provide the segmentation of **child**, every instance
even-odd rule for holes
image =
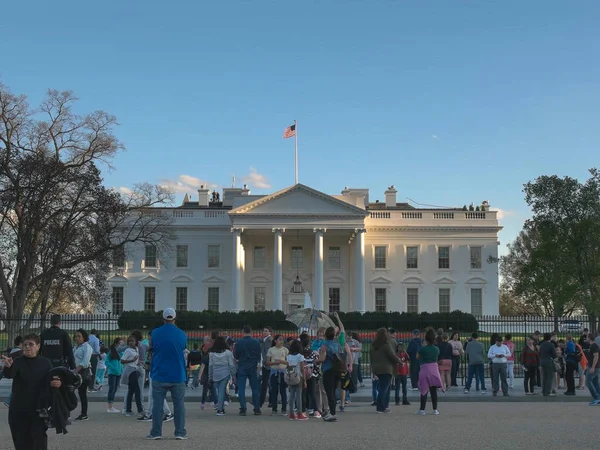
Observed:
[[[124,351],[121,362],[124,366],[121,383],[128,386],[128,391],[126,401],[126,416],[131,416],[132,414],[131,408],[134,395],[139,415],[140,414],[143,416],[144,412],[141,400],[141,395],[138,378],[141,374],[138,369],[138,365],[139,353],[137,347],[137,339],[133,336],[129,336],[128,341],[128,348]]]
[[[100,353],[98,357],[98,361],[97,365],[95,382],[96,386],[96,390],[101,390],[103,386],[103,383],[106,371],[106,362],[107,350],[103,345],[100,350]]]
[[[290,345],[289,350],[289,354],[285,357],[288,365],[287,369],[288,373],[292,371],[296,376],[300,378],[299,382],[295,384],[290,381],[294,378],[290,376],[289,395],[289,420],[308,420],[308,416],[302,411],[302,390],[306,388],[305,369],[305,359],[302,353],[302,346],[299,340],[294,340]],[[296,406],[297,415],[296,416],[294,406]]]
[[[564,389],[564,381],[561,384],[561,380],[565,380],[564,379],[566,363],[564,356],[562,347],[559,346],[556,350],[557,359],[560,366],[560,372],[557,372],[556,376],[557,380],[556,385],[557,385],[557,389]]]
[[[400,342],[397,347],[397,355],[401,362],[398,366],[397,371],[395,378],[395,402],[396,406],[400,405],[400,387],[402,387],[402,405],[409,406],[410,404],[407,398],[407,378],[409,371],[409,365],[410,357],[406,352],[404,348],[404,344]]]

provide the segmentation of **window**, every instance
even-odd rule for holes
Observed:
[[[450,289],[446,288],[441,288],[443,289],[439,289],[439,312],[442,313],[450,313]]]
[[[482,315],[482,288],[471,288],[471,314],[478,316]]]
[[[183,268],[188,267],[188,246],[186,245],[177,245],[176,248],[176,267]]]
[[[337,270],[341,269],[341,247],[328,247],[328,269],[333,270]]]
[[[386,256],[387,248],[384,246],[378,246],[376,247],[375,248],[375,269],[386,269]]]
[[[410,313],[418,313],[419,311],[419,304],[418,306],[419,295],[418,288],[408,288],[407,291],[407,312]]]
[[[219,287],[209,287],[208,290],[208,310],[211,311],[219,312],[219,300],[220,292]]]
[[[291,268],[294,269],[302,269],[303,267],[303,248],[301,247],[292,247],[291,260]]]
[[[266,305],[266,291],[265,287],[254,287],[254,311],[265,311]]]
[[[123,247],[119,247],[113,251],[113,267],[117,268],[121,268],[125,267],[125,250]]]
[[[219,268],[220,266],[220,252],[221,248],[220,245],[208,245],[208,268]]]
[[[340,288],[336,287],[330,287],[329,290],[329,312],[331,313],[340,311]]]
[[[376,288],[375,291],[375,311],[378,312],[387,312],[387,302],[386,297],[387,293],[387,289],[383,288]]]
[[[480,247],[470,247],[470,268],[473,269],[481,269],[482,267],[482,248]]]
[[[157,264],[157,250],[155,245],[147,245],[145,248],[145,254],[144,267],[156,268]]]
[[[450,267],[450,247],[439,247],[438,250],[438,268],[441,269],[449,269]]]
[[[264,247],[255,247],[254,250],[254,265],[253,265],[255,269],[264,269],[267,267],[266,260],[266,248]]]
[[[188,299],[188,288],[186,287],[176,287],[176,311],[187,311]]]
[[[418,269],[418,252],[419,248],[415,246],[413,247],[407,247],[406,260],[406,265],[407,269]]]
[[[155,312],[156,308],[156,288],[154,287],[145,287],[144,290],[144,310],[147,311],[151,312]]]
[[[124,298],[124,287],[113,287],[112,292],[112,314],[117,315],[121,314],[123,312]]]

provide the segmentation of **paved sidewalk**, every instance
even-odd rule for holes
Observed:
[[[523,379],[516,379],[514,389],[509,390],[509,397],[505,397],[500,394],[496,398],[491,395],[491,379],[487,378],[486,382],[487,394],[476,392],[474,384],[470,393],[465,394],[462,386],[453,389],[445,393],[440,393],[440,402],[488,402],[492,401],[507,402],[590,402],[591,398],[587,389],[576,391],[576,396],[564,396],[564,390],[558,390],[556,397],[544,397],[540,394],[531,396],[524,394]],[[371,379],[364,380],[365,387],[359,388],[358,392],[351,395],[353,403],[371,403],[372,387]],[[87,394],[90,402],[105,402],[108,391],[108,387],[104,384],[103,390]],[[187,388],[186,397],[186,402],[200,402],[202,391],[202,386],[198,389]],[[3,379],[0,383],[0,399],[5,400],[10,392],[11,380]],[[121,402],[126,392],[126,387],[120,386],[116,396],[115,403]],[[409,401],[419,401],[419,391],[412,391],[409,387],[408,396]],[[247,399],[251,399],[251,391],[247,387],[246,392]],[[394,401],[394,392],[392,392],[392,404]],[[231,401],[238,402],[234,396]],[[147,395],[147,389],[143,394]],[[537,393],[542,391],[538,388]]]

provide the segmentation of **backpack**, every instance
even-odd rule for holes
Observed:
[[[333,363],[332,370],[337,373],[343,373],[347,372],[346,359],[346,354],[342,349],[340,352],[340,345],[336,343],[336,346],[331,346],[327,345],[332,354],[331,359]]]
[[[285,383],[289,386],[296,386],[300,385],[302,381],[302,377],[300,373],[300,370],[298,366],[294,365],[295,366],[288,366],[284,375],[284,379]]]

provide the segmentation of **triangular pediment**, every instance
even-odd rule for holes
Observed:
[[[194,281],[188,276],[184,275],[180,275],[176,277],[175,277],[170,281],[173,283],[188,283]]]
[[[221,283],[225,283],[225,280],[216,276],[211,276],[209,277],[204,279],[203,282],[204,283],[210,284]]]
[[[230,215],[263,215],[267,216],[271,215],[328,216],[352,216],[358,218],[366,217],[368,213],[365,210],[301,184],[296,184],[273,194],[263,197],[234,209],[229,212]]]
[[[443,277],[439,279],[435,281],[434,280],[434,284],[455,284],[455,282],[451,279],[447,277]]]
[[[380,276],[370,281],[371,284],[391,284],[392,282],[392,281],[382,276]]]
[[[159,279],[152,275],[147,275],[147,276],[139,280],[139,282],[160,282],[160,279]]]

